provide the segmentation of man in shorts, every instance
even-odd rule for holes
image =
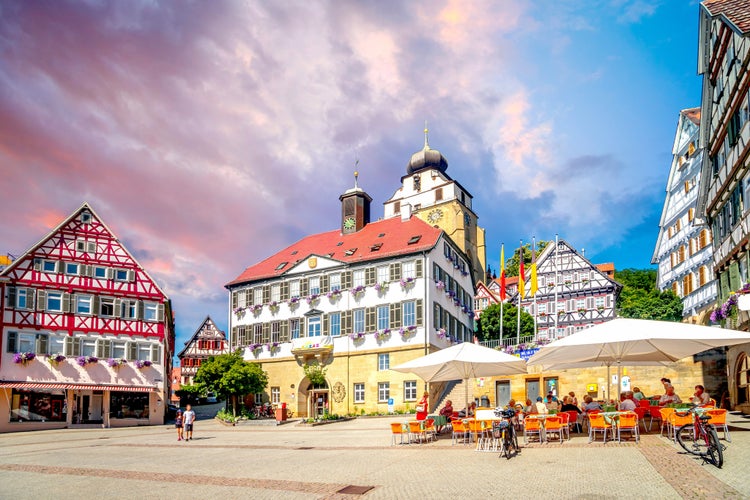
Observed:
[[[193,430],[193,424],[195,420],[196,416],[190,404],[186,405],[186,410],[183,414],[183,424],[184,438],[186,442],[192,440]]]

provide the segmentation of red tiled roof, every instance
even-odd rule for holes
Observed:
[[[615,269],[614,263],[604,263],[600,264],[595,265],[597,269],[603,272],[614,271]]]
[[[709,12],[711,16],[716,16],[723,15],[744,34],[750,32],[750,8],[747,0],[706,0],[701,3],[705,9]]]
[[[262,261],[245,269],[239,276],[225,285],[229,286],[251,281],[280,276],[299,262],[313,255],[329,258],[349,264],[377,260],[429,250],[435,246],[442,231],[414,216],[403,222],[399,216],[367,224],[359,232],[343,235],[339,229],[308,236]],[[419,240],[409,245],[409,241],[419,236]]]

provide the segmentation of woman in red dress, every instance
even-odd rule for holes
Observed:
[[[416,419],[421,421],[426,419],[428,412],[428,393],[429,392],[425,391],[422,398],[420,400],[417,405]]]

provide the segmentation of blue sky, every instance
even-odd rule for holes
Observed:
[[[355,157],[359,159],[360,184],[374,199],[373,215],[382,215],[382,204],[398,187],[410,155],[422,147],[424,120],[430,125],[430,144],[448,157],[448,173],[473,193],[479,223],[487,229],[489,263],[497,270],[500,242],[510,253],[519,240],[550,239],[557,233],[595,262],[613,261],[618,269],[650,267],[679,110],[700,104],[700,79],[696,74],[698,2],[622,0],[579,1],[303,2],[143,2],[1,2],[0,7],[0,166],[4,179],[0,206],[5,216],[0,229],[1,252],[21,253],[84,201],[89,202],[173,299],[180,342],[188,338],[208,313],[225,328],[228,308],[224,285],[253,263],[306,235],[338,227],[338,195],[351,186]]]

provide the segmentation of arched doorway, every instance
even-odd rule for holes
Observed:
[[[738,356],[735,373],[736,397],[735,405],[745,405],[749,402],[748,392],[750,389],[750,362],[746,353],[743,352]]]
[[[312,384],[307,377],[299,383],[299,402],[306,401],[306,410],[308,418],[320,418],[330,409],[330,390],[327,382],[320,384]]]

